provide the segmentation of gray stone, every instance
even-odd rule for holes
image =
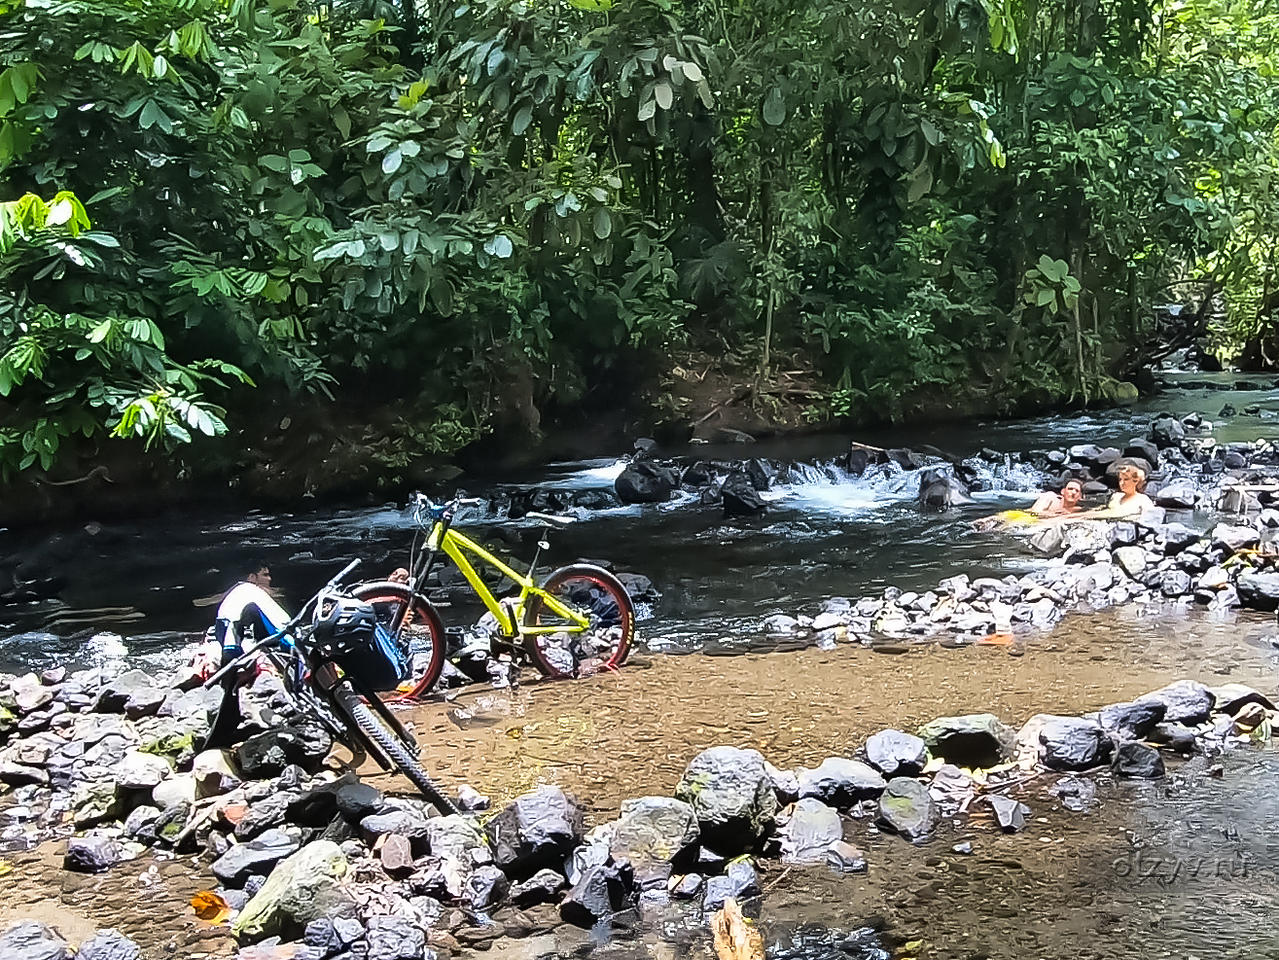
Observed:
[[[262,887],[246,905],[232,925],[232,934],[252,942],[273,935],[285,935],[295,929],[303,929],[307,923],[329,913],[334,903],[333,894],[348,868],[346,857],[336,843],[320,839],[304,847],[278,864]]]
[[[628,892],[628,886],[622,873],[615,864],[598,864],[589,868],[565,895],[559,909],[561,918],[568,923],[587,928],[593,927],[597,921],[618,911]]]
[[[332,748],[332,737],[319,722],[306,721],[288,726],[274,728],[252,737],[240,744],[236,751],[237,765],[246,779],[267,779],[278,776],[290,765],[296,765],[309,772],[316,772]]]
[[[1176,752],[1184,754],[1192,754],[1197,750],[1198,742],[1194,731],[1180,723],[1159,723],[1148,737],[1151,741],[1167,747]]]
[[[131,670],[107,682],[98,693],[93,709],[102,713],[128,713],[134,718],[157,712],[164,699],[165,691],[158,688],[152,678],[140,670]]]
[[[1148,436],[1160,449],[1179,447],[1185,440],[1185,429],[1181,422],[1171,417],[1161,417],[1152,422]]]
[[[743,899],[758,895],[760,891],[757,873],[752,863],[747,859],[739,859],[729,863],[725,875],[708,878],[703,899],[703,911],[711,911],[721,909],[726,899],[731,897],[740,903]]]
[[[919,781],[905,777],[898,777],[889,781],[885,790],[879,799],[878,821],[881,825],[911,841],[922,840],[930,835],[937,819],[937,812],[927,786]]]
[[[108,928],[97,932],[90,938],[81,944],[76,953],[76,960],[140,960],[141,951],[138,945],[115,929]]]
[[[426,935],[424,930],[405,916],[370,916],[365,929],[369,960],[421,960],[426,946]]]
[[[847,808],[862,800],[877,797],[885,788],[886,782],[879,772],[865,763],[840,757],[825,758],[816,769],[800,768],[796,771],[798,780],[800,798],[810,797],[839,808]]]
[[[407,837],[397,834],[388,834],[381,838],[381,848],[379,852],[379,858],[384,871],[393,878],[403,878],[414,872],[415,865],[411,841]]]
[[[1005,832],[1012,833],[1021,831],[1025,826],[1025,816],[1030,813],[1030,809],[1025,805],[1011,798],[1001,795],[990,795],[987,799],[994,812],[999,828]]]
[[[1163,543],[1164,552],[1169,555],[1177,554],[1200,541],[1201,535],[1196,531],[1180,523],[1164,523],[1155,527],[1159,540]]]
[[[865,749],[868,762],[887,777],[900,776],[915,776],[922,771],[927,762],[927,748],[922,738],[894,729],[886,729],[872,735],[866,742]]]
[[[1185,480],[1175,480],[1170,483],[1159,488],[1155,493],[1152,498],[1157,505],[1174,509],[1193,509],[1200,498],[1200,493],[1192,482]]]
[[[115,768],[115,779],[117,787],[127,790],[141,790],[152,791],[172,774],[172,768],[167,760],[157,755],[131,750]]]
[[[1116,776],[1123,778],[1146,779],[1158,779],[1165,775],[1164,762],[1157,749],[1135,741],[1120,743],[1115,752],[1112,768]]]
[[[1101,726],[1096,722],[1076,717],[1041,715],[1038,719],[1041,723],[1039,728],[1040,760],[1048,768],[1058,770],[1082,770],[1095,766],[1104,760],[1109,748],[1109,743]]]
[[[526,907],[544,903],[556,902],[559,898],[559,892],[569,885],[563,875],[553,870],[544,868],[538,871],[527,880],[512,886],[509,891],[510,898],[517,906]]]
[[[1091,779],[1072,777],[1064,777],[1058,781],[1047,792],[1059,798],[1064,808],[1073,812],[1087,812],[1095,801],[1096,789],[1095,785]]]
[[[814,798],[801,798],[790,808],[789,817],[778,831],[782,860],[788,864],[807,865],[824,863],[831,844],[842,839],[843,827],[838,811]]]
[[[359,825],[361,834],[368,843],[373,844],[381,835],[398,834],[418,842],[423,846],[427,846],[429,822],[424,812],[414,806],[404,808],[388,809],[380,813],[369,815],[362,819]]]
[[[59,934],[42,924],[31,920],[18,923],[9,928],[0,938],[0,960],[70,960],[72,953],[68,945]]]
[[[1144,739],[1164,717],[1166,706],[1159,701],[1148,700],[1108,705],[1099,711],[1099,720],[1103,729],[1118,736],[1122,739]]]
[[[506,896],[510,885],[506,876],[496,865],[487,864],[476,867],[466,879],[466,898],[472,909],[478,911],[486,911],[500,903]]]
[[[1183,570],[1175,569],[1164,572],[1159,580],[1159,587],[1164,596],[1172,598],[1186,596],[1192,591],[1192,581],[1190,575]]]
[[[1147,556],[1145,550],[1137,546],[1124,546],[1114,550],[1114,562],[1130,577],[1137,579],[1145,572],[1147,565]]]
[[[1140,701],[1154,701],[1162,703],[1165,707],[1164,721],[1189,724],[1196,724],[1207,720],[1211,714],[1214,704],[1214,699],[1210,690],[1202,684],[1188,680],[1181,680],[1137,699]]]
[[[776,796],[762,757],[757,751],[721,746],[702,751],[688,766],[676,787],[675,796],[693,807],[705,840],[718,850],[735,851],[749,848],[771,827],[777,808]]]
[[[234,756],[230,750],[207,750],[195,755],[191,772],[196,784],[196,798],[220,796],[239,786],[241,779],[234,760]]]
[[[1245,606],[1268,611],[1279,609],[1279,573],[1266,573],[1247,571],[1239,574],[1236,585],[1240,601]]]
[[[366,817],[381,812],[385,805],[385,799],[381,791],[370,785],[362,782],[344,784],[337,790],[335,797],[338,810],[351,821],[360,822]]]
[[[272,828],[249,841],[231,846],[211,867],[213,873],[223,883],[232,887],[239,887],[252,874],[269,874],[276,864],[299,849],[300,841],[294,836],[278,828]]]
[[[519,797],[488,823],[487,828],[497,864],[509,874],[529,874],[542,867],[558,866],[583,836],[583,810],[579,803],[558,787],[544,786],[533,792]]]
[[[1214,546],[1219,546],[1234,552],[1256,546],[1260,541],[1260,536],[1257,529],[1249,525],[1236,525],[1220,523],[1212,531],[1212,539]]]
[[[865,857],[861,850],[846,841],[840,840],[832,844],[827,850],[826,863],[840,873],[864,873],[868,869]]]
[[[673,798],[653,796],[623,801],[620,818],[614,824],[610,846],[611,855],[615,861],[628,861],[638,869],[642,864],[656,862],[671,862],[690,849],[699,839],[700,831],[694,809],[690,804]]]
[[[990,767],[1011,758],[1015,750],[1016,733],[991,714],[968,715],[938,718],[920,728],[919,734],[933,755],[964,767]]]
[[[121,861],[124,855],[123,850],[117,842],[109,837],[95,836],[69,838],[63,864],[65,869],[83,873],[97,873],[106,871]]]
[[[431,854],[437,856],[451,856],[463,861],[491,860],[488,840],[484,832],[472,819],[459,815],[450,815],[442,817],[431,817],[426,822],[426,838]],[[484,851],[484,856],[477,856],[477,851]]]

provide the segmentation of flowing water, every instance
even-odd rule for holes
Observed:
[[[688,758],[715,742],[757,746],[777,765],[815,764],[828,755],[846,753],[877,728],[912,725],[942,714],[991,710],[1015,725],[1037,712],[1079,713],[1189,675],[1210,684],[1239,679],[1272,693],[1277,654],[1273,618],[1210,620],[1194,612],[1126,610],[1075,618],[1015,649],[918,647],[879,652],[849,647],[779,651],[758,628],[768,614],[812,612],[824,597],[873,595],[887,585],[922,588],[951,573],[1021,573],[1039,562],[999,535],[973,533],[971,518],[1028,500],[1035,477],[1019,465],[987,465],[977,504],[939,517],[915,510],[916,477],[891,468],[853,479],[832,464],[847,450],[846,438],[824,437],[750,446],[662,451],[691,457],[770,456],[797,462],[760,520],[729,521],[690,498],[649,506],[581,510],[582,522],[552,535],[551,563],[594,557],[649,576],[662,594],[640,625],[646,647],[619,676],[508,691],[474,690],[423,709],[415,719],[430,745],[429,765],[448,783],[468,782],[501,800],[537,782],[564,782],[587,801],[595,821],[610,818],[623,796],[669,792]],[[1036,819],[1022,835],[1000,836],[978,817],[945,828],[934,843],[917,848],[856,826],[849,838],[865,848],[872,870],[862,877],[837,878],[823,870],[775,872],[762,914],[775,958],[874,957],[883,945],[920,957],[1230,957],[1252,942],[1252,956],[1279,956],[1279,939],[1266,920],[1275,891],[1272,789],[1279,762],[1269,750],[1243,748],[1226,757],[1223,780],[1206,779],[1192,762],[1154,786],[1101,785],[1099,807],[1087,815],[1062,812],[1035,782],[1022,791]],[[151,519],[48,531],[0,531],[0,559],[21,560],[23,578],[48,578],[52,599],[0,608],[0,671],[60,663],[166,667],[209,624],[214,599],[252,559],[268,561],[286,600],[300,601],[350,557],[362,557],[371,576],[404,563],[412,530],[408,516],[391,506],[222,515],[186,510]],[[1019,452],[1087,442],[1124,444],[1164,409],[1214,418],[1225,403],[1243,412],[1213,432],[1220,442],[1279,436],[1279,390],[1218,390],[1229,378],[1194,373],[1188,387],[1127,410],[860,436],[864,442],[895,446],[932,444],[964,457],[986,448]],[[509,493],[534,487],[578,495],[609,491],[623,463],[612,456],[554,464],[528,475],[467,478],[468,491],[500,504]],[[538,528],[501,519],[500,508],[470,523],[473,534],[516,558],[530,557]],[[447,623],[471,624],[479,611],[462,605],[444,611]],[[882,940],[819,931],[855,931],[876,919]],[[975,840],[972,857],[950,851],[963,837]],[[1169,875],[1145,877],[1152,861]],[[706,950],[704,939],[677,952]]]

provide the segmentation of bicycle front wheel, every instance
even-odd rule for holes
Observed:
[[[549,678],[577,677],[620,667],[625,660],[634,636],[635,614],[632,599],[620,581],[603,568],[588,564],[573,564],[552,572],[541,586],[542,593],[531,594],[525,602],[524,625],[524,645],[539,670]],[[548,603],[543,592],[586,622],[584,627],[556,610]]]
[[[446,636],[444,627],[433,605],[424,595],[411,593],[408,588],[391,582],[376,582],[357,585],[351,591],[353,596],[372,605],[379,624],[399,640],[412,658],[413,672],[407,689],[402,689],[404,699],[420,699],[434,687],[442,674],[446,652]]]
[[[430,777],[404,741],[393,733],[369,705],[344,680],[332,691],[334,700],[358,728],[421,792],[432,803],[444,814],[457,814],[459,810]]]

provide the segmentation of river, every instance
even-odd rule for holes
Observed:
[[[730,521],[688,499],[657,506],[583,510],[581,522],[553,536],[552,559],[600,558],[650,577],[663,595],[639,624],[644,647],[622,673],[573,684],[534,684],[512,691],[477,689],[421,709],[414,719],[429,741],[430,766],[449,784],[469,783],[501,801],[537,782],[560,782],[583,798],[596,821],[611,817],[622,797],[669,791],[693,753],[716,742],[755,746],[777,765],[815,764],[887,725],[907,729],[936,715],[989,710],[1016,725],[1038,712],[1080,713],[1187,676],[1208,682],[1245,681],[1274,694],[1274,618],[1244,615],[1213,619],[1194,611],[1129,609],[1069,617],[1059,628],[1015,648],[791,649],[759,630],[769,614],[812,612],[824,598],[928,586],[955,572],[1006,574],[1041,563],[999,535],[972,533],[972,517],[1027,501],[1034,477],[1020,465],[989,465],[976,505],[942,515],[922,515],[913,504],[917,481],[906,471],[852,479],[833,465],[847,449],[847,437],[827,436],[783,443],[662,451],[673,455],[774,457],[800,463],[790,481],[769,492],[769,514],[762,520]],[[823,871],[774,871],[762,913],[777,958],[802,924],[852,931],[874,921],[881,934],[842,952],[848,959],[923,941],[919,957],[1184,957],[1279,956],[1279,938],[1269,921],[1279,854],[1269,839],[1279,763],[1269,750],[1247,748],[1226,756],[1222,780],[1206,778],[1206,760],[1171,766],[1169,779],[1153,785],[1100,784],[1098,807],[1089,814],[1064,812],[1037,781],[1023,790],[1034,820],[1026,832],[1004,837],[974,816],[920,848],[856,827],[872,870],[844,879]],[[403,563],[410,534],[408,517],[394,504],[280,514],[172,512],[141,522],[0,534],[0,550],[59,580],[56,599],[0,609],[0,670],[30,669],[58,663],[167,666],[209,622],[211,610],[194,602],[218,592],[251,557],[266,559],[286,597],[301,599],[349,557],[360,556],[374,573]],[[1216,426],[1219,442],[1279,436],[1279,390],[1218,389],[1225,377],[1193,373],[1184,387],[1125,410],[894,432],[856,439],[896,446],[931,444],[963,457],[985,448],[1015,452],[1143,436],[1153,414],[1166,410],[1215,418],[1223,405],[1255,409]],[[559,462],[527,475],[465,478],[468,491],[500,504],[508,493],[534,487],[572,492],[608,491],[622,464],[616,456]],[[537,529],[501,519],[499,510],[470,522],[478,537],[527,558]],[[464,606],[444,611],[449,623],[473,623],[477,610]],[[797,955],[817,958],[817,941],[803,939]],[[975,843],[971,857],[950,850],[962,838]]]

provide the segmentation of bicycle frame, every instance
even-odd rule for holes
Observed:
[[[470,538],[437,521],[434,525],[425,547],[432,554],[437,550],[444,553],[455,565],[488,610],[496,619],[503,636],[511,639],[517,635],[530,636],[589,629],[590,624],[586,618],[534,584],[530,576],[517,572]],[[468,557],[467,553],[472,554],[481,561],[493,567],[521,588],[513,617],[490,589]],[[531,596],[537,596],[548,609],[568,623],[546,626],[527,626],[522,624],[526,601]],[[426,569],[432,565],[428,554]]]

